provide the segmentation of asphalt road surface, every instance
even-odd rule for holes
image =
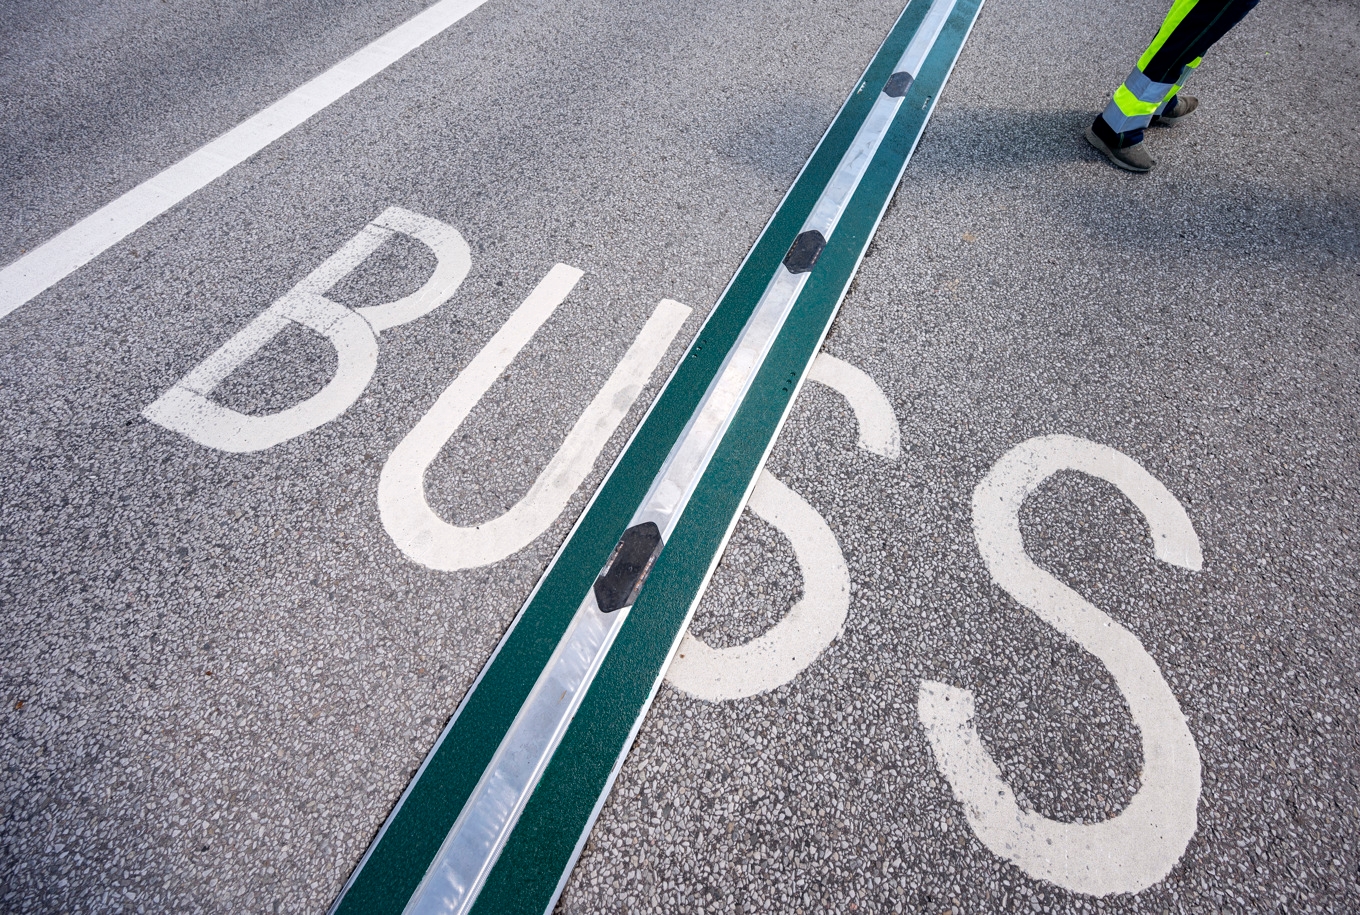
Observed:
[[[1203,104],[1189,121],[1147,134],[1159,166],[1147,177],[1115,172],[1080,137],[1166,12],[1162,5],[988,0],[646,719],[558,902],[558,912],[1360,911],[1360,630],[1356,615],[1360,489],[1360,8],[1344,0],[1264,3],[1214,49],[1188,88]],[[15,912],[322,912],[332,903],[903,8],[899,3],[488,1],[0,319],[0,909]],[[414,0],[121,0],[0,1],[0,265],[15,261],[420,12]],[[379,498],[390,456],[526,302],[551,300],[530,338],[429,456],[421,505],[455,529],[512,518],[503,542],[433,562]],[[401,300],[445,276],[437,307],[396,314],[371,341],[334,346],[352,319],[281,319],[208,383],[181,380],[261,314],[304,313],[322,265],[341,312]],[[610,416],[571,458],[562,443],[622,362],[643,379],[600,407]],[[742,650],[810,618],[798,669],[768,670]],[[145,413],[171,391],[234,411],[237,432],[214,440],[194,411]],[[334,390],[331,378],[359,378],[318,420],[254,421]],[[565,467],[552,511],[514,515],[548,467]],[[327,261],[357,236],[385,242],[366,260]]]

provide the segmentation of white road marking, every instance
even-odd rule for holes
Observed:
[[[0,319],[24,304],[158,216],[235,167],[481,6],[485,0],[441,0],[193,153],[134,188],[4,268],[0,273]]]
[[[789,538],[804,580],[804,595],[775,626],[746,644],[719,649],[711,647],[687,632],[667,673],[669,683],[696,698],[717,702],[753,696],[785,684],[802,672],[840,635],[849,612],[849,572],[835,536],[817,511],[771,474],[763,469],[747,504],[751,510]]]
[[[147,419],[205,446],[233,453],[260,451],[306,433],[339,416],[357,400],[370,381],[377,362],[378,332],[419,318],[451,298],[471,268],[470,250],[459,231],[437,220],[391,206],[303,280],[198,365],[142,412]],[[270,415],[247,415],[219,404],[208,397],[217,386],[291,323],[299,324],[329,339],[338,355],[337,372],[322,390],[288,409]],[[437,258],[436,269],[418,291],[390,303],[350,309],[325,297],[325,293],[399,231],[424,243]]]
[[[759,637],[743,645],[716,650],[687,632],[666,675],[670,683],[693,697],[714,702],[750,697],[786,684],[809,666],[841,633],[849,610],[849,578],[845,560],[833,533],[816,509],[766,471],[761,472],[747,506],[791,540],[804,583],[804,595],[780,623]],[[900,430],[890,403],[871,377],[854,366],[824,352],[817,355],[807,377],[836,391],[846,398],[857,421],[859,447],[894,461],[900,454]]]
[[[882,391],[869,375],[852,365],[822,351],[815,359],[808,377],[812,380],[830,387],[842,394],[850,404],[858,424],[858,446],[891,461],[900,457],[900,430],[893,408]]]
[[[426,501],[424,477],[430,464],[489,388],[562,301],[582,275],[580,270],[558,263],[392,452],[381,474],[378,496],[382,521],[392,539],[408,557],[432,568],[449,571],[477,567],[497,562],[522,549],[543,533],[565,508],[647,382],[690,313],[690,308],[667,298],[659,304],[614,371],[574,425],[559,449],[523,498],[498,518],[468,528],[447,523]]]
[[[416,291],[398,300],[377,305],[360,307],[353,309],[370,324],[376,333],[410,322],[429,313],[453,296],[471,269],[470,249],[460,232],[440,221],[394,206],[388,208],[358,236],[321,265],[298,285],[297,290],[325,294],[397,232],[420,240],[437,258],[436,268],[427,281]]]
[[[1138,892],[1164,879],[1180,858],[1196,830],[1201,771],[1199,755],[1179,704],[1155,662],[1132,633],[1031,561],[1025,553],[1017,516],[1025,498],[1053,473],[1073,469],[1111,482],[1133,502],[1147,520],[1158,559],[1196,572],[1203,566],[1199,541],[1184,508],[1166,488],[1129,457],[1113,449],[1075,437],[1056,435],[1030,439],[1004,454],[974,491],[973,512],[976,542],[994,580],[1024,606],[1097,657],[1111,673],[1142,736],[1144,763],[1141,786],[1127,807],[1112,819],[1098,824],[1065,824],[1022,809],[973,727],[974,697],[971,691],[932,681],[922,682],[917,708],[938,764],[978,838],[997,855],[1011,861],[1031,875],[1074,891],[1098,896]]]

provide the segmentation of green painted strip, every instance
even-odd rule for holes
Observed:
[[[980,7],[981,0],[960,0],[496,865],[473,910],[476,913],[543,912],[555,897],[817,348],[822,340]],[[930,5],[925,0],[912,0],[334,907],[337,913],[401,913],[569,623]]]
[[[908,96],[898,120],[856,193],[755,384],[655,568],[639,600],[480,895],[474,913],[541,913],[555,898],[597,809],[630,745],[634,727],[650,701],[722,547],[797,391],[789,377],[802,378],[816,353],[928,117],[979,10],[981,0],[961,0]],[[900,44],[880,58],[890,68],[915,29],[909,21]],[[875,73],[871,66],[867,85],[878,86],[890,73]]]

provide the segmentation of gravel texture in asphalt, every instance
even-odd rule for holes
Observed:
[[[1186,90],[1203,100],[1196,117],[1146,138],[1160,165],[1148,177],[1114,171],[1080,137],[1163,12],[1155,3],[1116,7],[989,0],[825,348],[869,373],[894,405],[905,451],[896,465],[856,448],[854,418],[836,393],[806,387],[768,467],[825,517],[851,568],[851,611],[843,636],[791,684],[759,697],[714,705],[663,688],[563,897],[562,912],[1343,911],[1360,906],[1357,626],[1354,612],[1360,435],[1360,131],[1344,112],[1360,79],[1360,16],[1344,3],[1265,4],[1215,48]],[[1142,517],[1112,485],[1071,471],[1056,475],[1025,503],[1020,522],[1032,558],[1135,633],[1160,667],[1184,711],[1203,763],[1197,834],[1169,878],[1139,894],[1093,898],[1035,880],[979,843],[937,767],[916,712],[919,683],[932,679],[974,691],[979,732],[1022,807],[1065,822],[1101,822],[1120,812],[1138,790],[1143,758],[1138,732],[1108,671],[993,584],[973,536],[971,493],[994,462],[1020,441],[1059,432],[1118,448],[1160,479],[1185,506],[1204,548],[1204,571],[1192,573],[1156,561]],[[715,646],[746,639],[798,596],[801,576],[780,533],[747,512],[690,628]],[[786,584],[751,572],[762,545]]]
[[[9,468],[0,515],[0,654],[5,713],[1,903],[18,911],[319,911],[333,899],[682,350],[677,342],[561,517],[532,545],[491,568],[436,573],[404,557],[377,516],[376,483],[387,455],[556,262],[583,269],[585,276],[460,428],[427,473],[427,498],[450,522],[466,524],[500,515],[525,493],[663,296],[693,306],[686,342],[739,263],[900,10],[893,4],[802,9],[776,3],[698,6],[683,16],[657,4],[490,3],[6,319],[0,344],[1,461]],[[27,249],[415,12],[371,6],[358,21],[338,9],[237,6],[223,10],[255,54],[281,54],[261,90],[252,80],[214,18],[135,8],[107,12],[118,34],[82,50],[79,15],[20,10],[9,19],[5,79],[33,97],[6,128],[4,235]],[[424,319],[383,333],[376,373],[362,398],[336,421],[267,451],[239,456],[201,447],[140,417],[141,410],[391,204],[448,222],[468,239],[474,266],[454,298]],[[163,58],[206,58],[252,92],[247,105],[214,84],[157,77],[149,89],[185,99],[201,92],[204,118],[160,132],[113,123],[68,141],[66,115],[103,84],[134,85]],[[315,335],[280,335],[213,395],[243,413],[269,412],[317,391],[333,371],[335,353]],[[390,245],[331,293],[351,306],[390,300],[419,286],[432,261],[417,245]],[[50,57],[79,80],[30,86],[25,61]],[[111,182],[76,195],[57,176],[66,173]]]
[[[792,682],[755,698],[712,704],[663,686],[558,907],[561,912],[1340,911],[1360,909],[1357,585],[1360,303],[1360,10],[1332,0],[1262,5],[1212,51],[1188,88],[1203,104],[1188,122],[1147,135],[1159,167],[1146,177],[1115,172],[1080,137],[1165,12],[1150,0],[1105,9],[1070,1],[989,0],[827,341],[827,351],[870,374],[896,411],[904,448],[896,462],[857,448],[853,412],[829,387],[806,385],[768,467],[827,520],[851,572],[851,610],[842,636]],[[594,4],[495,0],[0,322],[0,623],[0,909],[18,912],[320,912],[330,903],[901,9],[896,3]],[[414,2],[21,3],[0,3],[0,262],[8,262],[418,11]],[[937,766],[916,711],[924,679],[973,690],[980,736],[1022,807],[1063,822],[1099,822],[1120,812],[1140,787],[1141,737],[1109,672],[996,586],[979,554],[970,511],[975,485],[1013,445],[1054,432],[1086,438],[1129,454],[1183,503],[1204,548],[1200,573],[1157,562],[1140,514],[1113,486],[1070,471],[1045,482],[1019,516],[1029,556],[1136,635],[1183,708],[1203,765],[1197,832],[1171,875],[1139,894],[1096,898],[1035,879],[980,844]],[[315,431],[255,455],[219,453],[142,419],[141,410],[391,204],[448,222],[469,241],[473,269],[452,300],[425,317],[382,333],[375,377],[353,408]],[[375,491],[386,456],[557,262],[586,274],[429,467],[426,496],[446,520],[465,525],[499,516],[526,492],[662,297],[695,312],[565,511],[531,546],[490,567],[439,573],[406,559],[382,527]],[[784,534],[746,513],[690,630],[717,648],[758,638],[797,600],[806,579]],[[243,413],[270,413],[322,388],[335,368],[330,346],[302,332],[280,336],[213,394]],[[331,293],[351,306],[394,299],[422,283],[433,260],[418,244],[393,242]]]

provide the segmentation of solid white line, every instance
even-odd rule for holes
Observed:
[[[0,273],[0,318],[6,316],[158,216],[196,192],[481,6],[486,0],[441,0],[193,153],[129,191],[4,268]]]

